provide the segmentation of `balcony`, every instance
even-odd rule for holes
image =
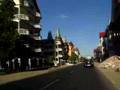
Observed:
[[[61,42],[60,41],[56,41],[56,45],[61,45]]]
[[[38,17],[42,17],[41,16],[39,12],[36,12],[36,16]]]
[[[39,28],[40,29],[41,28],[40,24],[34,24],[34,28]]]
[[[33,36],[33,39],[36,40],[41,40],[41,37],[39,36]]]
[[[21,21],[17,18],[14,18],[13,20],[14,22],[18,22]]]
[[[20,2],[20,0],[13,0],[16,5],[22,4]]]
[[[20,14],[19,16],[19,14],[15,14],[14,16],[15,18],[14,19],[15,21],[19,21],[19,19],[27,20],[28,22],[29,18],[28,16],[24,14]]]
[[[62,58],[64,56],[60,54],[55,57],[57,58]]]
[[[29,44],[24,44],[25,47],[28,48],[30,47]]]
[[[21,35],[29,35],[29,33],[28,29],[24,29],[20,28],[22,29],[18,30],[18,33]]]
[[[57,52],[62,51],[62,48],[57,48],[56,50]]]
[[[37,53],[38,52],[42,52],[42,49],[40,48],[38,48],[33,50]]]

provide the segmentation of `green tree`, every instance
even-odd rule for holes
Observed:
[[[0,59],[2,59],[8,57],[9,57],[9,56],[12,52],[12,51],[15,46],[15,42],[17,38],[17,34],[18,35],[16,30],[15,29],[16,27],[15,22],[13,22],[15,8],[14,5],[15,5],[13,1],[14,0],[0,0]]]
[[[71,63],[75,63],[75,62],[78,58],[78,57],[73,51],[72,54],[68,59]]]

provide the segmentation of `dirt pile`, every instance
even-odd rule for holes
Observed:
[[[113,56],[107,59],[99,65],[99,67],[107,69],[112,69],[116,71],[120,71],[120,56]]]

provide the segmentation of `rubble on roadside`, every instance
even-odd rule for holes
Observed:
[[[98,66],[101,68],[108,69],[112,69],[116,71],[120,71],[120,56],[111,56],[111,57],[107,59]]]

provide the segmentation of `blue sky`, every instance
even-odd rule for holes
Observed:
[[[56,30],[58,26],[60,29],[60,31],[63,37],[65,37],[70,41],[71,41],[80,49],[81,55],[85,56],[90,55],[92,55],[92,52],[94,48],[96,48],[99,41],[99,32],[104,31],[109,22],[111,15],[111,0],[38,0],[38,4],[41,12],[42,18],[41,22],[42,28],[41,34],[43,38],[46,38],[47,36],[48,31],[51,31],[53,35],[53,37],[56,33]]]

